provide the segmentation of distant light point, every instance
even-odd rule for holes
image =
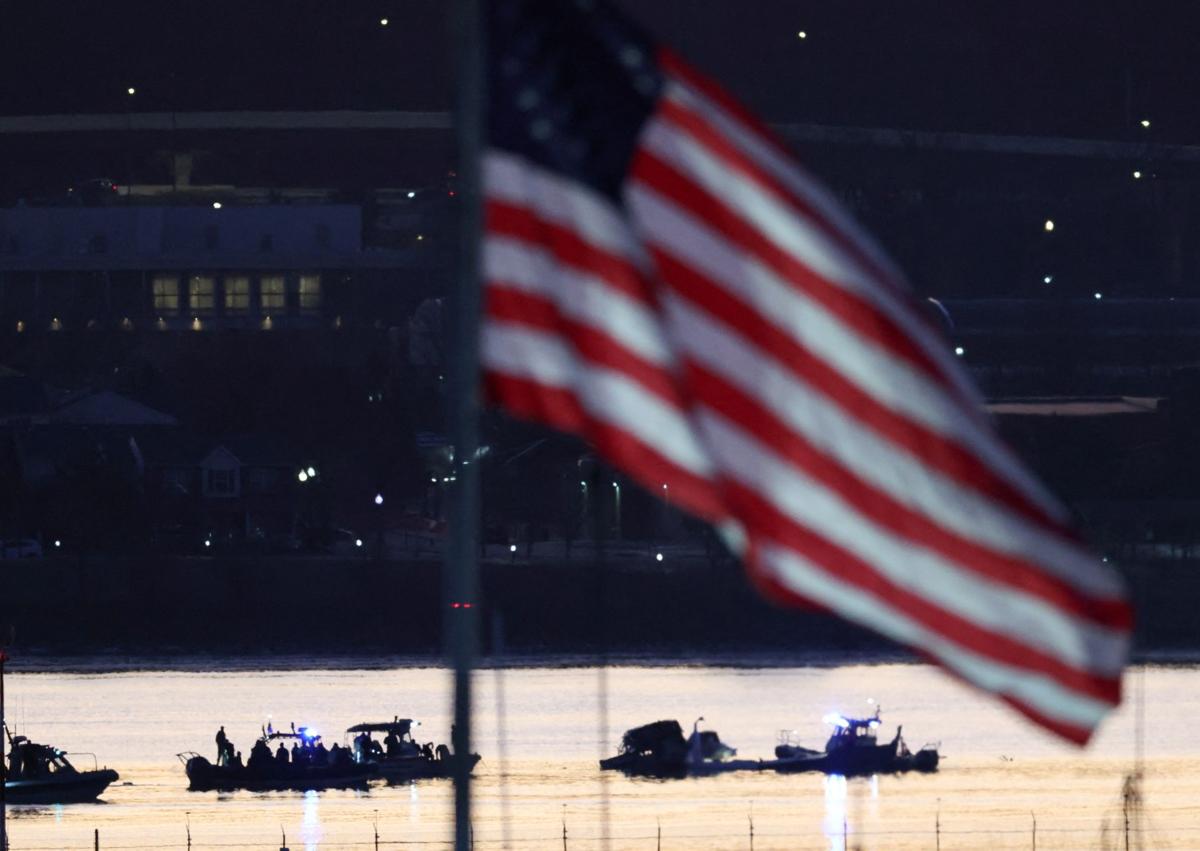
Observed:
[[[407,198],[411,199],[415,198],[416,194],[416,192],[411,190],[407,192]]]
[[[380,25],[385,27],[388,26],[389,20],[386,18],[381,18],[379,22]]]
[[[127,90],[127,94],[131,96],[135,95],[137,90],[133,87],[128,87]]]
[[[212,207],[214,209],[218,210],[222,209],[223,204],[222,206],[221,202],[217,201],[218,202],[213,202]]]
[[[300,470],[297,476],[299,482],[303,483],[309,480],[309,476],[306,470]]]
[[[806,31],[800,30],[797,34],[798,39],[803,40],[807,39],[807,35]]]
[[[1053,280],[1053,275],[1045,275],[1043,278],[1043,284],[1051,284]]]
[[[665,559],[663,553],[659,552],[657,552],[655,557],[657,562],[661,562]]]
[[[965,349],[961,346],[956,346],[954,351],[957,356],[962,357],[965,353]]]
[[[517,545],[515,544],[510,544],[509,549],[510,553],[516,553],[517,551]]]
[[[1093,296],[1095,300],[1101,300],[1103,296],[1101,292],[1094,292]]]
[[[1143,173],[1139,170],[1135,170],[1131,173],[1134,179],[1141,179]]]
[[[374,498],[374,503],[379,506],[383,505],[384,499],[382,493],[377,493]]]
[[[1151,125],[1151,121],[1148,119],[1142,119],[1139,124],[1144,128],[1148,129]]]
[[[1047,232],[1052,232],[1055,228],[1055,224],[1053,220],[1047,219],[1044,223],[1044,230]]]

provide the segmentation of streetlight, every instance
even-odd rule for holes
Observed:
[[[620,485],[615,481],[613,482],[614,492],[615,524],[615,536],[617,540],[621,540],[621,492]]]

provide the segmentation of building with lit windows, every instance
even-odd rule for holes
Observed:
[[[337,329],[399,321],[414,292],[403,285],[406,279],[428,280],[431,276],[424,235],[409,248],[365,247],[362,206],[337,203],[240,205],[234,201],[165,205],[135,198],[98,207],[20,206],[0,210],[0,321],[5,334],[108,329],[112,330],[203,331],[221,329]]]

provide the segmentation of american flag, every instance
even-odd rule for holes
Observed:
[[[1118,575],[1084,549],[1068,525],[1068,514],[992,432],[973,387],[893,262],[763,126],[716,86],[599,0],[502,0],[487,11],[489,114],[483,166],[485,303],[480,355],[490,397],[516,414],[587,438],[615,466],[653,492],[666,486],[672,503],[714,524],[762,591],[778,601],[821,607],[900,642],[1072,741],[1083,743],[1119,697],[1133,619]]]

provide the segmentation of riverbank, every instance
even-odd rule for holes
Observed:
[[[90,657],[94,655],[287,657],[426,658],[437,664],[444,618],[457,610],[443,608],[441,561],[282,557],[64,558],[0,562],[0,630],[13,626],[16,647],[42,655]],[[509,659],[563,657],[664,658],[675,662],[761,653],[829,655],[898,653],[892,644],[819,611],[780,610],[760,598],[736,563],[677,558],[667,567],[650,557],[626,557],[611,560],[603,566],[578,562],[491,560],[482,565],[481,617],[484,655]],[[1200,642],[1193,601],[1200,598],[1200,565],[1176,561],[1141,564],[1127,570],[1138,613],[1137,647],[1142,657],[1190,659]]]

